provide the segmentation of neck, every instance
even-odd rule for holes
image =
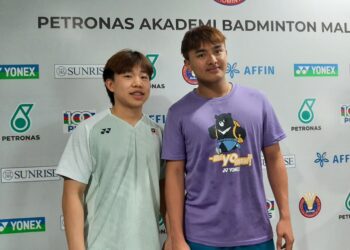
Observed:
[[[221,97],[226,95],[230,92],[232,85],[233,84],[231,84],[225,80],[225,81],[220,82],[216,83],[204,84],[206,83],[199,83],[198,87],[196,90],[197,94],[198,94],[203,97],[208,98],[214,98]]]
[[[143,116],[142,109],[130,109],[122,108],[118,105],[114,105],[111,109],[111,113],[116,116],[125,121],[131,125],[134,126],[142,117]]]

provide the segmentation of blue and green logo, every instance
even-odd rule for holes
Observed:
[[[329,162],[329,160],[326,156],[326,154],[328,153],[324,152],[322,154],[318,152],[316,154],[317,158],[314,161],[314,163],[319,164],[321,168],[327,163]]]
[[[39,65],[37,64],[27,64],[25,65],[0,65],[0,79],[38,79],[39,77]]]
[[[338,64],[294,64],[294,76],[297,77],[337,77],[339,73],[338,66]]]
[[[229,63],[227,63],[227,66],[226,73],[228,73],[231,78],[234,78],[234,76],[239,74],[240,72],[238,68],[237,70],[237,62],[235,62],[231,64]]]
[[[152,64],[153,72],[152,77],[151,75],[151,80],[152,80],[156,77],[157,71],[155,67],[155,64],[158,59],[159,55],[160,54],[147,54],[146,57],[150,62]]]
[[[0,235],[3,234],[26,233],[31,232],[44,232],[46,229],[45,221],[45,217],[35,217],[31,218],[24,218],[4,219],[0,219]]]
[[[312,108],[316,100],[317,99],[311,98],[307,98],[309,99],[305,99],[299,110],[298,115],[299,120],[303,123],[307,124],[311,122],[314,118],[314,114]]]
[[[346,208],[350,211],[350,192],[345,202],[345,204]]]
[[[17,108],[13,115],[11,119],[10,126],[12,129],[14,131],[18,133],[23,133],[29,130],[31,125],[31,121],[29,115],[29,114],[33,107],[33,104],[20,104]]]

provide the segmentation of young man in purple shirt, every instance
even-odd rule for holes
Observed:
[[[224,35],[218,29],[207,26],[201,26],[187,32],[183,39],[181,49],[187,68],[195,73],[199,86],[170,107],[165,127],[162,158],[166,160],[166,203],[170,221],[170,228],[169,232],[173,250],[217,250],[221,249],[238,250],[274,250],[273,235],[266,208],[266,201],[263,183],[261,153],[262,151],[266,160],[268,178],[278,206],[280,217],[277,227],[277,249],[291,250],[294,239],[291,224],[288,199],[288,183],[287,174],[279,144],[285,135],[270,104],[264,95],[256,90],[228,82],[225,77],[227,62],[227,54]]]

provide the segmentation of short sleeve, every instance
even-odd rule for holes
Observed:
[[[268,99],[264,97],[264,108],[263,113],[264,111],[263,122],[263,147],[271,146],[272,145],[279,142],[280,141],[286,137],[286,135],[283,130],[279,122],[275,112],[271,104],[268,100]]]
[[[180,119],[180,114],[178,114],[171,108],[170,108],[167,115],[167,119],[165,124],[163,140],[162,149],[162,159],[167,160],[185,160],[186,158],[185,138],[182,132],[182,127]]]
[[[87,126],[78,126],[73,132],[70,137],[68,141],[59,163],[56,173],[62,176],[67,177],[85,184],[87,184],[91,175],[92,171],[92,159],[89,148],[89,132]]]

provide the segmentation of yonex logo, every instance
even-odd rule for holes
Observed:
[[[39,64],[35,64],[31,65],[27,64],[25,65],[0,65],[0,79],[38,79],[39,77]]]
[[[310,67],[308,66],[297,66],[297,69],[295,69],[295,74],[298,75],[306,75],[309,70]]]
[[[42,232],[46,230],[45,219],[45,217],[36,217],[32,218],[22,218],[4,219],[0,219],[0,235],[3,234],[23,233],[34,232]]]
[[[0,223],[0,233],[4,231],[7,226],[8,222],[4,222]]]
[[[109,134],[111,130],[111,128],[105,128],[103,129],[102,129],[100,133],[103,134]]]
[[[294,76],[297,77],[334,77],[338,76],[338,64],[294,64]]]

